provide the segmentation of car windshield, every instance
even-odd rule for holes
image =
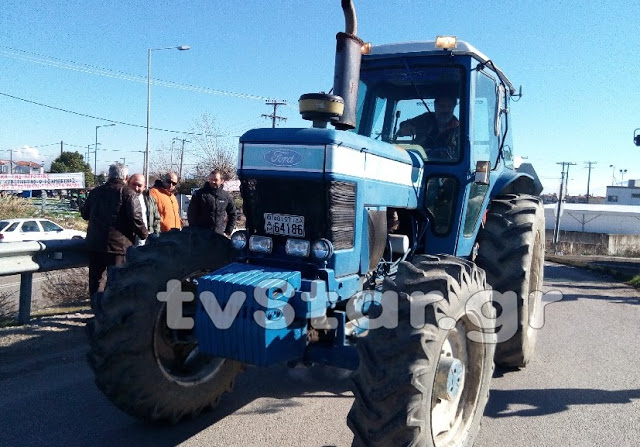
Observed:
[[[358,125],[356,133],[398,145],[404,148],[417,150],[427,162],[456,162],[460,156],[460,123],[465,117],[461,117],[462,83],[465,70],[455,67],[427,66],[418,66],[411,68],[407,66],[394,68],[384,67],[364,68],[361,74],[358,103]]]

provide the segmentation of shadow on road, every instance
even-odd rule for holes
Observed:
[[[616,304],[621,304],[640,305],[640,293],[629,286],[622,283],[614,285],[610,284],[611,278],[608,278],[604,275],[591,271],[586,271],[578,268],[561,265],[545,265],[545,286],[550,289],[562,288],[578,290],[584,293],[563,293],[561,302],[574,301],[582,299],[606,301]],[[629,296],[622,296],[625,291],[629,291]],[[601,282],[607,282],[604,286]],[[615,296],[610,295],[619,293]]]
[[[620,404],[628,404],[634,399],[640,399],[640,389],[611,391],[607,390],[587,389],[575,389],[559,388],[561,389],[523,390],[492,390],[489,401],[485,410],[485,416],[493,418],[499,418],[519,416],[539,416],[562,412],[568,410],[570,406],[579,405]]]
[[[289,368],[279,366],[270,368],[250,368],[237,379],[233,393],[224,396],[218,408],[213,411],[203,413],[195,419],[184,421],[174,426],[144,423],[123,415],[130,423],[118,423],[109,432],[104,434],[99,441],[99,445],[115,445],[123,443],[132,445],[175,446],[193,437],[210,426],[230,415],[243,417],[258,414],[274,414],[289,408],[303,406],[292,398],[353,398],[349,388],[349,379],[344,371],[331,368],[314,367],[302,370],[294,369],[294,375]],[[265,402],[249,410],[244,408],[261,397]],[[273,431],[273,427],[261,426],[255,427],[255,431]],[[239,446],[243,440],[238,439]],[[113,412],[117,411],[113,406]]]
[[[84,356],[89,348],[84,332],[84,324],[88,315],[79,314],[74,316],[44,318],[30,326],[5,328],[0,332],[0,336],[17,337],[13,343],[0,347],[0,408],[12,408],[0,420],[0,445],[25,446],[38,445],[138,445],[175,446],[190,439],[217,422],[232,414],[241,417],[264,414],[272,414],[303,405],[299,399],[314,398],[353,398],[349,388],[348,372],[339,369],[319,367],[292,369],[282,366],[267,368],[249,368],[237,378],[234,391],[224,396],[216,410],[204,413],[192,420],[186,420],[174,426],[144,423],[126,415],[109,402],[93,382],[93,375]],[[267,432],[274,427],[261,426],[254,429]]]

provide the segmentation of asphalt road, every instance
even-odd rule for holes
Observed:
[[[250,369],[238,379],[234,393],[225,397],[217,410],[173,427],[146,425],[127,416],[111,405],[96,388],[84,356],[87,349],[82,325],[87,315],[78,314],[62,318],[50,318],[36,328],[0,329],[0,445],[14,446],[137,445],[176,446],[348,446],[353,438],[344,421],[353,399],[347,379],[336,370],[321,368],[288,370],[284,368]],[[519,371],[497,370],[492,385],[492,391],[476,446],[640,446],[640,292],[593,273],[551,263],[545,267],[545,288],[561,291],[563,299],[546,307],[545,325],[539,334],[536,356],[526,369]]]

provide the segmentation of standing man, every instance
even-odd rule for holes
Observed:
[[[160,232],[160,217],[155,199],[149,195],[149,192],[145,189],[146,183],[145,178],[143,174],[133,174],[128,181],[128,186],[135,191],[141,207],[143,220],[146,227],[150,234],[154,234],[158,235]],[[145,240],[136,237],[135,243],[137,246],[144,245]]]
[[[189,226],[209,228],[219,233],[229,237],[235,228],[236,218],[236,210],[232,196],[227,191],[223,190],[224,181],[221,171],[215,170],[210,173],[208,182],[201,188],[195,192],[190,202],[187,213]]]
[[[82,217],[88,221],[86,244],[90,251],[89,260],[89,292],[91,297],[96,292],[104,290],[106,283],[106,271],[108,266],[117,266],[124,263],[126,251],[133,243],[136,236],[142,239],[147,239],[148,233],[143,221],[140,205],[133,190],[128,187],[126,183],[128,168],[117,162],[109,167],[108,180],[105,184],[94,188],[90,193],[81,212]]]
[[[161,232],[166,232],[174,228],[182,228],[182,220],[180,216],[178,202],[174,194],[178,181],[177,175],[173,172],[169,172],[163,176],[162,180],[156,180],[154,187],[150,189],[149,194],[155,199],[161,219],[160,224]]]

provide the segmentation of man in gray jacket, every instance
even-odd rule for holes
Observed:
[[[139,173],[137,174],[133,174],[129,179],[128,186],[136,192],[142,211],[143,219],[144,223],[150,234],[160,234],[160,216],[157,205],[154,198],[150,196],[148,190],[146,190],[146,183],[144,175]],[[144,245],[145,241],[137,237],[135,242],[137,246]]]

